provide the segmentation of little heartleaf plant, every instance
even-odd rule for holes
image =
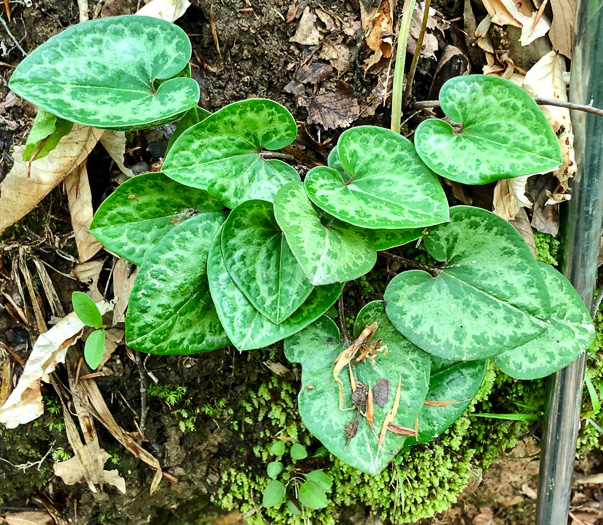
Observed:
[[[263,506],[267,508],[280,506],[285,502],[288,510],[294,515],[303,515],[304,508],[315,510],[327,507],[329,501],[326,493],[332,488],[333,480],[321,470],[315,470],[298,467],[299,462],[307,458],[308,453],[305,447],[298,443],[293,443],[289,448],[285,441],[277,441],[270,447],[270,453],[277,457],[267,465],[267,474],[270,479],[263,493],[262,500]],[[286,460],[289,455],[290,461]]]
[[[344,131],[328,157],[328,165],[313,168],[303,178],[279,150],[291,145],[297,136],[296,122],[286,108],[271,100],[251,99],[233,103],[212,114],[198,107],[199,91],[189,72],[190,43],[183,30],[166,22],[141,16],[123,16],[85,22],[63,31],[35,50],[16,68],[9,87],[40,108],[27,145],[28,159],[45,156],[76,123],[108,129],[143,129],[179,120],[161,172],[139,175],[123,184],[100,205],[89,230],[112,252],[139,266],[126,317],[126,343],[140,351],[162,355],[206,352],[232,345],[244,352],[284,341],[285,357],[303,367],[298,408],[307,427],[331,453],[364,472],[376,475],[405,447],[429,441],[446,430],[462,414],[481,385],[489,360],[516,380],[545,377],[575,360],[591,345],[595,332],[588,311],[568,281],[552,267],[537,263],[523,239],[510,224],[486,210],[464,206],[449,207],[439,176],[470,185],[549,171],[561,164],[561,152],[555,135],[535,102],[519,87],[501,78],[473,75],[450,79],[439,92],[442,109],[455,124],[428,118],[417,127],[414,144],[391,131],[366,125]],[[374,268],[379,253],[414,241],[423,243],[432,263],[417,262],[389,252],[386,257],[401,260],[402,270],[390,280],[382,301],[369,302],[358,314],[351,339],[329,318],[348,281],[360,278]],[[268,474],[272,478],[264,494],[264,506],[286,505],[291,513],[324,506],[330,482],[319,470],[302,474],[290,467],[303,456],[300,444],[290,448],[291,464],[284,466],[285,443],[277,441]],[[86,343],[86,358],[93,368],[101,361],[104,332],[100,315],[91,300],[75,294],[74,307],[83,322],[96,329]]]
[[[83,324],[95,330],[89,334],[84,346],[84,359],[91,369],[95,369],[101,364],[105,346],[105,333],[101,313],[92,299],[84,293],[76,291],[72,295],[72,301],[74,312]]]

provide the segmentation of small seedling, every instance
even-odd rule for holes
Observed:
[[[87,326],[95,329],[87,338],[84,349],[84,356],[87,364],[94,370],[101,364],[105,346],[105,332],[103,327],[102,316],[97,306],[91,298],[84,293],[75,291],[72,296],[73,309],[80,321]]]

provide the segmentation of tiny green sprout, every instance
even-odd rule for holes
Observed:
[[[102,316],[97,306],[91,298],[84,293],[76,291],[72,295],[72,300],[74,311],[82,323],[96,330],[89,334],[84,347],[84,356],[87,363],[91,369],[96,369],[101,363],[105,347],[105,332],[103,328]]]
[[[298,443],[296,443],[292,445],[290,452],[291,458],[294,460],[301,460],[306,458],[308,454],[307,453],[306,448]]]

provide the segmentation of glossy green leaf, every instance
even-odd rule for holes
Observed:
[[[293,255],[281,230],[275,220],[272,203],[259,200],[250,200],[239,205],[231,212],[222,229],[221,240],[222,251],[226,267],[232,279],[253,306],[263,315],[275,324],[279,324],[292,315],[306,300],[314,288],[309,282],[299,264]]]
[[[419,125],[415,133],[415,147],[422,160],[435,172],[451,180],[467,184],[483,184],[502,179],[551,171],[562,162],[560,146],[553,130],[534,100],[522,89],[514,83],[498,77],[481,75],[469,75],[451,78],[441,89],[439,97],[442,110],[453,121],[462,124],[462,131],[456,131],[447,123],[438,119],[429,119]]]
[[[280,190],[275,198],[274,209],[276,220],[284,233],[290,248],[310,282],[315,285],[321,285],[352,280],[370,272],[376,261],[376,253],[373,242],[368,231],[349,225],[329,216],[314,206],[308,198],[301,182],[294,182],[286,185]]]
[[[299,309],[281,324],[276,325],[254,308],[233,281],[225,266],[219,238],[215,238],[210,249],[208,264],[208,274],[211,293],[220,319],[228,336],[234,345],[241,351],[266,347],[295,333],[309,325],[331,307],[340,295],[343,289],[343,284],[337,284],[328,286],[316,287]]]
[[[15,70],[9,84],[13,91],[30,102],[66,120],[98,128],[113,129],[134,129],[149,127],[176,120],[186,111],[197,104],[199,97],[199,87],[194,80],[184,77],[175,78],[187,64],[191,55],[191,44],[185,32],[174,24],[155,18],[143,16],[119,16],[88,21],[70,27],[50,39],[26,57]],[[157,79],[172,79],[163,82],[156,91],[152,83]]]
[[[311,170],[306,177],[304,184],[310,199],[319,207],[340,220],[360,227],[375,229],[381,228],[394,229],[423,227],[446,222],[449,216],[447,200],[437,177],[423,163],[416,153],[413,144],[399,134],[387,129],[373,126],[360,126],[346,131],[341,136],[337,145],[338,159],[330,158],[338,168],[318,167]],[[340,173],[342,168],[347,174]]]
[[[300,443],[296,443],[291,446],[290,454],[292,459],[297,460],[305,459],[308,455],[305,447],[304,446],[299,444]]]
[[[168,232],[147,255],[138,271],[130,297],[126,321],[126,343],[139,351],[156,354],[187,354],[214,350],[227,346],[230,342],[221,325],[209,292],[206,261],[210,243],[224,220],[225,214],[218,212],[202,214],[189,219]]]
[[[550,266],[540,262],[540,267],[550,295],[552,313],[548,329],[539,336],[523,345],[495,356],[492,361],[504,372],[515,379],[535,379],[545,377],[569,365],[591,346],[595,332],[589,312],[577,292],[564,276]]]
[[[60,118],[42,109],[39,110],[27,139],[26,146],[23,153],[23,160],[26,161],[39,159],[44,157],[54,149],[62,137],[69,134],[73,127],[73,123]]]
[[[262,503],[264,507],[268,508],[277,506],[281,504],[285,496],[285,487],[283,483],[279,481],[275,480],[271,480],[264,491]]]
[[[325,493],[325,490],[317,484],[310,481],[301,483],[298,493],[299,502],[305,507],[312,509],[321,509],[328,506],[328,500]]]
[[[431,402],[451,403],[443,406],[424,405],[418,417],[419,421],[419,434],[417,439],[410,437],[405,444],[405,446],[428,442],[440,435],[456,421],[464,412],[477,392],[482,383],[486,373],[488,364],[487,360],[460,362],[431,375],[429,389],[426,401]]]
[[[101,364],[105,346],[105,331],[101,329],[102,330],[96,330],[89,335],[86,341],[84,349],[84,355],[86,362],[93,371]]]
[[[265,160],[262,150],[275,150],[285,147],[295,140],[297,129],[293,118],[286,108],[272,101],[260,99],[250,99],[228,105],[186,131],[180,136],[167,156],[163,165],[164,174],[188,186],[205,189],[231,209],[247,200],[256,199],[272,201],[279,188],[290,181],[299,180],[299,175],[292,167],[279,160]]]
[[[186,187],[159,173],[149,173],[134,177],[120,185],[99,207],[90,226],[90,232],[109,250],[137,265],[141,264],[145,256],[159,241],[162,237],[177,225],[196,214],[213,213],[221,211],[224,206],[204,191]]]
[[[423,228],[417,229],[384,230],[368,230],[368,233],[377,251],[387,250],[395,247],[402,246],[418,239],[423,235]]]
[[[307,481],[311,481],[315,483],[321,487],[325,491],[330,489],[333,485],[333,481],[331,477],[321,470],[314,470],[308,473],[303,474]]]
[[[166,150],[166,155],[180,136],[183,133],[191,127],[201,122],[211,115],[210,112],[198,106],[195,106],[189,110],[183,115],[168,142]]]
[[[383,408],[374,403],[374,434],[365,418],[360,416],[356,435],[348,442],[344,426],[354,421],[356,410],[340,410],[339,387],[333,376],[333,362],[344,348],[339,339],[339,330],[333,321],[323,316],[310,327],[285,340],[285,355],[290,361],[302,363],[302,384],[298,399],[300,414],[306,426],[331,452],[350,465],[370,474],[378,474],[399,451],[406,438],[388,431],[380,450],[378,448],[378,435],[387,412],[392,409],[398,382],[401,377],[401,393],[400,402],[394,424],[414,429],[416,418],[421,410],[428,390],[430,363],[429,356],[417,348],[399,334],[386,317],[382,302],[376,301],[365,306],[358,315],[354,329],[355,337],[368,325],[376,321],[379,327],[373,338],[374,342],[381,338],[388,349],[387,353],[376,356],[374,367],[369,361],[358,363],[354,368],[356,380],[373,388],[379,379],[388,379],[390,386],[390,393]],[[346,407],[350,407],[351,388],[347,367],[338,375],[344,385]]]
[[[103,327],[102,316],[95,302],[83,292],[76,291],[72,293],[72,302],[74,311],[79,319],[87,326],[94,328],[98,328]]]
[[[531,340],[546,330],[551,309],[547,288],[537,263],[520,234],[505,220],[485,210],[463,206],[451,208],[451,222],[431,228],[423,238],[428,253],[443,264],[435,278],[425,271],[417,270],[402,272],[391,281],[385,293],[388,316],[402,334],[426,352],[445,359],[464,360],[482,359],[493,356]]]
[[[274,462],[270,462],[267,466],[267,472],[268,476],[272,479],[276,479],[277,476],[282,472],[284,468],[282,463],[278,461],[272,461]]]

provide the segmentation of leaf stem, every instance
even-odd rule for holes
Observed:
[[[393,254],[386,251],[381,251],[377,254],[387,259],[395,261],[400,263],[407,267],[418,269],[425,271],[429,273],[434,277],[440,274],[442,270],[436,267],[418,262],[399,255]]]
[[[285,153],[276,152],[270,151],[263,151],[259,154],[262,159],[274,159],[287,160],[297,162],[297,159],[292,155]]]
[[[403,8],[398,37],[396,52],[394,74],[392,92],[392,108],[391,129],[399,134],[401,129],[403,84],[407,42],[410,28],[410,23],[416,0],[405,0]]]
[[[407,77],[406,88],[405,86],[402,102],[402,109],[406,108],[411,93],[415,75],[418,64],[428,21],[431,0],[425,0],[423,17],[419,35],[410,69]]]
[[[343,299],[343,292],[339,298],[337,302],[338,313],[338,317],[340,328],[341,334],[343,338],[345,344],[347,344],[349,340],[349,335],[347,329],[345,317],[345,311]]]

